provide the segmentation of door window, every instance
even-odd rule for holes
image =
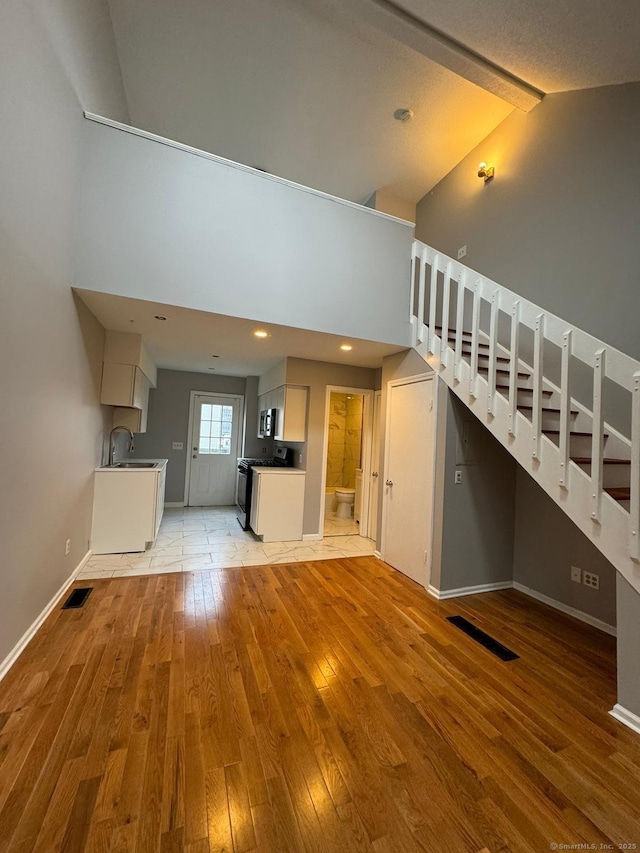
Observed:
[[[203,455],[210,454],[227,455],[231,454],[232,424],[233,407],[229,405],[211,404],[203,403],[201,407],[200,430],[198,452]]]

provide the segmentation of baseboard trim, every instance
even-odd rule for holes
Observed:
[[[311,534],[303,534],[302,539],[304,541],[319,541],[323,539],[323,533],[313,533]]]
[[[182,508],[186,507],[184,501],[180,501],[176,502],[165,502],[164,505],[165,508]]]
[[[447,590],[439,590],[430,584],[427,590],[433,597],[439,600],[445,600],[464,596],[508,589],[512,588],[512,581],[507,581],[488,584],[477,585]]]
[[[617,636],[617,628],[589,614],[558,601],[520,583],[513,581],[513,588],[547,605],[579,620],[612,636]]]
[[[640,717],[617,703],[608,713],[617,720],[640,735]]]
[[[77,566],[48,603],[40,614],[23,635],[7,656],[0,664],[0,681],[4,678],[26,647],[36,633],[53,610],[60,599],[90,559],[92,553],[89,549]]]
[[[373,555],[374,556],[379,559],[381,560],[383,559],[380,551],[378,550],[374,550]]]

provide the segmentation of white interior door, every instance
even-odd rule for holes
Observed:
[[[434,381],[430,378],[421,378],[411,381],[389,384],[386,439],[384,498],[384,534],[382,546],[383,560],[424,586],[428,586],[430,569],[428,562],[431,549],[435,438],[435,425],[433,409]]]
[[[190,451],[190,466],[188,500],[188,506],[227,506],[235,503],[241,403],[241,398],[201,394],[195,394],[193,400],[193,412]]]
[[[378,521],[378,509],[380,474],[380,425],[381,391],[376,391],[374,397],[374,405],[372,435],[372,450],[371,455],[370,478],[369,524],[368,533],[369,538],[377,541]]]

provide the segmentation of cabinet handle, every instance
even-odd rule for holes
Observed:
[[[386,480],[386,485],[389,486],[393,486],[393,481],[389,479]]]
[[[379,475],[377,471],[373,471],[375,472],[372,472],[372,477],[377,478]]]

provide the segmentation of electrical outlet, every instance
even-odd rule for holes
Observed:
[[[599,590],[599,575],[585,571],[583,573],[583,584],[595,590]]]
[[[458,260],[459,260],[466,256],[467,252],[467,246],[465,245],[458,249],[457,256]]]
[[[71,539],[67,539],[65,545],[65,555],[69,555],[71,548]]]
[[[182,442],[174,441],[172,444],[172,449],[175,450],[183,450],[184,448],[184,443]]]
[[[462,482],[462,472],[461,470],[457,470],[455,471],[454,482],[456,484],[461,484]]]
[[[582,571],[579,567],[571,566],[571,581],[575,582],[579,584],[582,583]]]

